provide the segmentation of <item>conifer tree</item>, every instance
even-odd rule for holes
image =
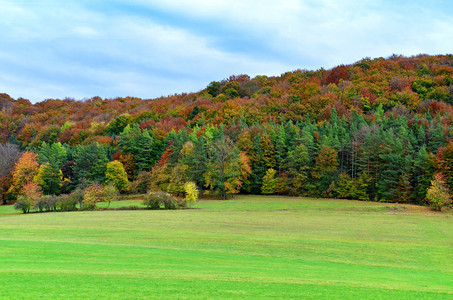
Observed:
[[[271,168],[267,170],[265,175],[263,178],[263,182],[262,186],[261,191],[263,194],[273,194],[276,192],[277,184],[276,171],[273,169]]]

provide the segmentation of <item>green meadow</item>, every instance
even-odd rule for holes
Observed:
[[[191,298],[212,299],[232,298],[267,299],[276,298],[333,299],[453,299],[453,216],[452,212],[434,213],[427,208],[405,205],[352,201],[281,197],[239,196],[232,200],[222,201],[200,201],[192,209],[172,211],[93,211],[19,214],[10,206],[0,206],[0,299],[146,299],[150,298],[169,299]],[[111,207],[139,205],[141,201],[133,199],[112,203]]]

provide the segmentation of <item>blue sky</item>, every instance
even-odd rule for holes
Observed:
[[[35,102],[50,98],[75,98],[133,96],[144,98],[153,98],[178,93],[199,91],[212,81],[226,78],[233,74],[276,75],[299,68],[306,69],[330,68],[343,63],[348,65],[365,57],[387,57],[393,54],[414,55],[421,53],[444,54],[453,52],[453,1],[399,1],[269,0],[251,1],[221,0],[217,1],[195,0],[190,1],[168,0],[164,1],[122,0],[101,1],[97,0],[0,0],[0,92],[6,92],[15,98],[23,97]]]

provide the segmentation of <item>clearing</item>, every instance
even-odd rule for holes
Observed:
[[[427,208],[405,205],[352,201],[281,197],[239,196],[233,200],[221,201],[200,201],[193,209],[173,211],[97,211],[19,214],[10,206],[0,206],[0,298],[62,299],[175,298],[266,298],[417,299],[453,299],[453,213],[433,213]],[[136,199],[111,204],[112,207],[140,204]]]

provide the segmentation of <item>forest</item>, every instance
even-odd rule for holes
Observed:
[[[12,203],[21,196],[46,195],[64,195],[102,185],[113,185],[122,193],[143,193],[147,191],[164,191],[179,197],[188,181],[195,184],[201,195],[226,199],[236,194],[269,194],[336,198],[372,201],[410,203],[425,205],[430,203],[438,209],[449,204],[453,183],[453,145],[451,124],[453,115],[453,55],[420,55],[409,57],[394,55],[387,58],[365,58],[351,65],[340,65],[328,70],[297,70],[273,77],[240,75],[212,82],[200,92],[179,94],[155,99],[124,98],[106,99],[95,97],[81,101],[70,99],[49,99],[33,104],[27,98],[12,99],[8,94],[0,94],[0,195],[3,204]]]

